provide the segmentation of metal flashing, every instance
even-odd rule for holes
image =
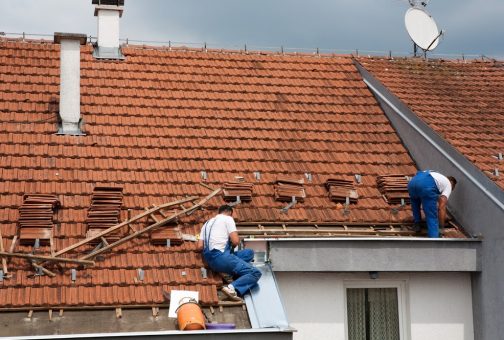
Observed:
[[[250,294],[245,295],[245,300],[252,328],[254,329],[258,329],[274,327],[281,328],[289,328],[289,326],[285,310],[281,299],[278,285],[272,269],[268,263],[263,265],[256,265],[256,268],[261,271],[262,275],[256,287],[252,288]]]
[[[121,47],[117,48],[113,47],[105,47],[95,46],[93,52],[93,57],[97,59],[101,59],[120,60],[124,60],[126,59],[124,55],[121,50]]]

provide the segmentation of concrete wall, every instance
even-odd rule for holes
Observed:
[[[458,180],[458,185],[448,201],[448,209],[467,231],[482,238],[481,257],[481,273],[472,274],[475,334],[478,340],[487,340],[504,339],[504,324],[502,316],[504,312],[504,224],[504,192],[475,166],[421,120],[366,70],[357,65],[364,79],[373,92],[400,137],[418,166],[423,169],[436,169],[446,174],[455,176]]]
[[[280,289],[290,325],[299,331],[293,335],[295,340],[327,339],[346,340],[345,307],[345,286],[350,285],[367,285],[371,287],[383,283],[400,284],[403,295],[403,301],[400,313],[403,318],[403,340],[474,340],[473,327],[470,273],[379,273],[378,280],[370,280],[368,273],[326,273],[292,272],[275,272]]]

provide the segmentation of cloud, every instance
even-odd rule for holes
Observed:
[[[125,38],[150,41],[176,41],[190,43],[207,43],[212,47],[239,48],[246,44],[252,47],[284,47],[339,50],[356,50],[411,52],[412,44],[404,27],[404,14],[409,6],[407,0],[252,0],[126,0],[125,12],[121,21],[121,37]],[[436,53],[474,53],[490,55],[504,55],[503,30],[500,14],[504,12],[504,2],[500,0],[487,0],[483,3],[478,0],[436,0],[429,2],[428,9],[441,27],[446,30],[446,36],[437,49]],[[52,33],[56,31],[84,33],[96,36],[96,25],[91,0],[0,0],[0,31],[42,33]]]

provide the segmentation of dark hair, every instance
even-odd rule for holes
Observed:
[[[219,207],[218,212],[219,214],[224,212],[228,212],[232,213],[233,212],[233,208],[231,206],[227,205],[223,205]]]
[[[451,183],[452,187],[452,190],[454,190],[457,183],[457,179],[456,181],[455,177],[451,176],[446,177],[448,178]]]

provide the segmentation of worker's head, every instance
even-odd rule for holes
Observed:
[[[233,208],[231,206],[227,205],[223,205],[219,207],[218,212],[219,214],[223,214],[226,215],[231,216],[233,212]]]
[[[450,182],[452,187],[452,191],[454,190],[457,183],[457,179],[456,181],[455,177],[451,176],[446,177],[448,178]]]

